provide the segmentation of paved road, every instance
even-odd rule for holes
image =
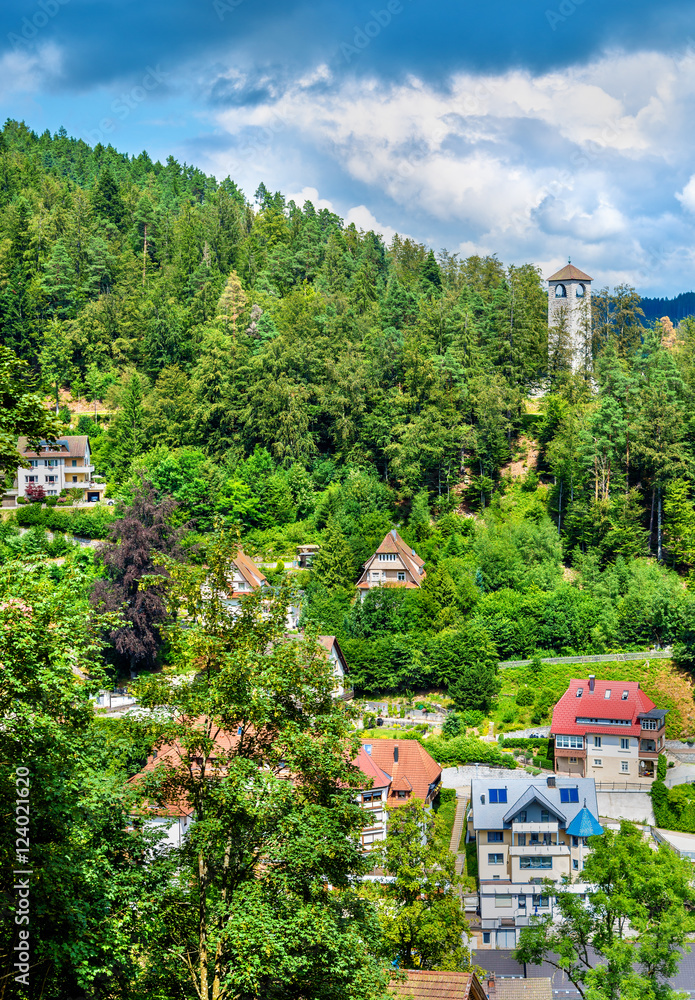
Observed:
[[[496,949],[472,951],[473,962],[488,972],[493,972],[500,978],[525,978],[529,979],[551,977],[554,997],[566,997],[572,1000],[581,996],[572,983],[568,981],[565,973],[545,964],[541,966],[526,965],[526,973],[524,977],[524,967],[512,960],[510,950]],[[695,998],[695,950],[690,953],[685,953],[681,961],[679,973],[669,981],[672,988],[680,990]]]

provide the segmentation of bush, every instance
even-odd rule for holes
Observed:
[[[518,691],[516,697],[516,704],[521,707],[525,707],[533,705],[535,698],[535,692],[529,687],[525,686]]]
[[[502,753],[496,744],[486,743],[478,739],[461,736],[448,740],[432,737],[426,741],[425,745],[427,750],[437,762],[444,766],[472,763],[484,763],[489,765],[512,769],[516,768],[516,763],[511,755]]]
[[[54,507],[58,504],[59,498],[56,496],[50,496],[45,499],[45,503],[47,507]]]
[[[657,769],[657,780],[663,781],[666,776],[667,770],[667,759],[665,754],[660,754],[658,758]]]
[[[442,804],[449,801],[455,800],[457,795],[456,789],[450,788],[440,788],[439,797],[440,803]]]
[[[20,496],[18,497],[17,498],[17,504],[23,505],[28,503],[28,502],[25,497]]]

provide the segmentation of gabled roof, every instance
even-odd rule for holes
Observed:
[[[639,716],[651,712],[656,707],[640,688],[638,682],[602,680],[595,679],[593,693],[588,679],[572,679],[567,690],[555,705],[551,727],[551,734],[584,735],[589,731],[595,733],[637,735],[640,729]],[[630,724],[624,725],[577,722],[577,719],[615,720]],[[583,693],[578,695],[579,688]]]
[[[245,581],[254,589],[256,589],[267,581],[263,573],[240,548],[232,561]]]
[[[372,787],[381,788],[388,788],[391,782],[391,775],[381,769],[367,752],[363,745],[360,750],[354,763],[358,766],[362,773],[373,781]]]
[[[417,740],[374,739],[370,740],[362,740],[362,746],[371,746],[371,759],[379,768],[391,776],[393,790],[407,790],[411,787],[413,797],[426,801],[430,788],[441,776],[441,767]],[[398,747],[398,760],[394,760],[394,751]]]
[[[30,451],[27,436],[18,437],[17,450],[24,458],[31,458],[46,457],[50,458],[67,457],[83,457],[87,451],[88,435],[74,435],[64,436],[58,438],[55,443],[49,444],[43,441],[39,452]]]
[[[394,554],[399,558],[406,572],[411,578],[404,581],[391,580],[380,582],[380,586],[389,586],[401,588],[418,589],[425,577],[424,562],[416,552],[403,541],[396,529],[392,529],[387,534],[375,552],[363,565],[364,572],[356,585],[359,589],[370,589],[368,571],[378,559],[379,554]],[[388,568],[394,569],[393,564],[389,567]]]
[[[604,830],[590,811],[584,806],[568,826],[566,831],[568,835],[580,837],[586,837],[603,834]]]
[[[547,809],[564,822],[566,822],[566,813],[554,803],[549,800],[539,787],[535,786],[529,786],[515,802],[510,807],[504,815],[503,819],[505,823],[511,822],[514,816],[521,810],[528,807],[534,801],[538,802],[542,807]]]
[[[592,281],[593,279],[585,273],[570,263],[569,263],[546,280],[551,281],[568,281],[572,280],[587,281]]]
[[[407,545],[398,533],[396,529],[392,529],[386,536],[375,552],[380,553],[396,552],[403,558],[419,567],[423,566],[424,562],[414,549]]]
[[[405,970],[406,980],[389,983],[389,992],[396,997],[415,1000],[485,1000],[486,995],[475,974],[470,972],[415,970]]]
[[[344,672],[347,672],[347,663],[343,654],[340,646],[335,636],[318,636],[318,641],[329,653],[334,652],[341,665]]]

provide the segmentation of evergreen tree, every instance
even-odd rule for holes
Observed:
[[[328,523],[324,540],[319,551],[313,561],[313,577],[329,591],[343,588],[348,589],[354,585],[354,567],[352,553],[344,534],[336,520],[332,518]]]

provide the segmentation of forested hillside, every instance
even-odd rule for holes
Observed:
[[[688,645],[692,603],[686,586],[695,557],[695,512],[692,501],[695,324],[686,319],[668,341],[643,322],[637,294],[627,286],[594,294],[593,369],[572,374],[560,340],[548,330],[544,278],[533,264],[506,266],[495,257],[465,259],[397,237],[389,245],[309,203],[299,207],[261,185],[250,202],[230,178],[220,183],[170,158],[164,165],[58,135],[36,135],[15,121],[6,123],[0,146],[0,306],[4,344],[32,367],[47,393],[72,406],[61,411],[66,429],[89,434],[98,471],[108,480],[110,495],[129,503],[142,476],[153,485],[152,503],[173,497],[174,522],[185,527],[182,545],[199,559],[215,526],[232,527],[251,556],[271,562],[292,558],[298,542],[324,546],[314,573],[295,580],[304,588],[303,621],[340,636],[349,652],[358,686],[366,690],[446,683],[467,647],[471,656],[508,657],[541,652],[596,652],[683,640]],[[353,607],[353,586],[362,563],[394,524],[427,562],[428,576],[423,592],[391,592]],[[25,524],[57,525],[34,510],[19,512]],[[91,400],[97,418],[75,415],[77,400]],[[4,546],[22,548],[8,524]]]

